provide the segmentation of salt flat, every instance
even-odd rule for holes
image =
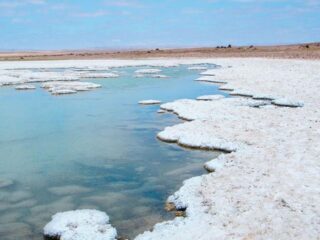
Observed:
[[[231,90],[235,98],[227,99],[223,98],[212,101],[180,100],[162,105],[165,109],[173,112],[190,121],[164,129],[158,135],[160,139],[179,143],[185,146],[223,150],[228,151],[214,165],[214,158],[205,166],[214,172],[186,180],[180,190],[168,198],[168,202],[174,203],[177,209],[186,209],[186,217],[178,217],[173,220],[157,224],[152,231],[143,233],[135,238],[139,240],[150,239],[204,239],[317,239],[320,235],[320,195],[320,161],[320,137],[319,122],[320,61],[248,58],[244,59],[230,58],[215,59],[162,59],[154,60],[74,61],[66,63],[68,61],[18,63],[14,65],[10,63],[0,63],[0,69],[29,67],[57,67],[61,66],[76,67],[87,67],[91,66],[102,67],[129,66],[173,66],[180,64],[215,63],[221,65],[219,69],[208,70],[205,75],[210,75],[210,79],[226,82],[222,88]],[[242,96],[251,96],[258,99],[272,99],[274,104],[261,105],[254,107],[256,101]]]
[[[320,102],[319,92],[320,88],[320,61],[284,60],[250,59],[216,59],[216,63],[220,64],[222,68],[209,71],[218,79],[227,81],[235,91],[243,91],[256,95],[274,95],[305,102],[302,108],[277,107],[270,105],[258,108],[242,105],[232,101],[227,104],[225,99],[204,102],[191,100],[171,102],[170,107],[176,114],[192,121],[167,128],[159,134],[177,142],[182,141],[184,145],[199,146],[220,140],[225,143],[239,143],[233,153],[223,155],[223,161],[217,160],[215,172],[187,180],[181,189],[167,199],[179,208],[186,208],[186,218],[176,218],[175,220],[157,224],[152,232],[146,232],[136,238],[137,240],[148,239],[288,239],[318,239],[320,232],[320,206],[316,203],[320,201],[319,173],[320,135],[319,126],[320,113],[317,106]],[[215,160],[211,160],[211,167]]]

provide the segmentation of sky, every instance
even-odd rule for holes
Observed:
[[[231,44],[236,45],[266,45],[285,44],[320,41],[320,0],[180,0],[67,0],[63,1],[47,0],[0,0],[0,50],[49,50],[72,49],[116,49],[139,48],[206,47]]]

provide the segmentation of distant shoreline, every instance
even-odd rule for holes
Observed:
[[[44,60],[62,60],[85,59],[124,59],[147,58],[161,58],[165,57],[184,58],[201,58],[228,57],[255,57],[278,58],[314,59],[320,59],[320,42],[318,43],[310,43],[290,45],[268,46],[244,46],[240,47],[236,46],[222,46],[209,48],[185,48],[169,49],[123,50],[115,51],[117,50],[88,50],[56,51],[34,51],[0,52],[0,61],[21,61]]]

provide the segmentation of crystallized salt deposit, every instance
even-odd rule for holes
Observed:
[[[17,90],[33,90],[37,88],[33,85],[29,85],[23,84],[25,85],[19,85],[14,88]]]
[[[241,90],[235,90],[231,92],[230,95],[238,96],[251,97],[253,96],[253,94],[248,92],[249,91]]]
[[[207,67],[201,66],[191,66],[193,67],[188,67],[189,70],[207,70]]]
[[[86,67],[78,68],[78,67],[71,69],[74,71],[94,71],[92,72],[97,71],[107,71],[111,69],[109,67],[101,66],[88,66]]]
[[[119,75],[115,73],[104,73],[88,72],[82,72],[77,75],[81,78],[115,78],[119,77]]]
[[[109,223],[109,218],[107,214],[103,212],[95,210],[86,210],[80,210],[70,211],[58,213],[52,216],[52,220],[44,227],[44,236],[49,237],[58,238],[62,240],[115,240],[117,236],[116,229],[112,227]]]
[[[221,87],[220,85],[219,90],[228,91],[234,91],[234,88],[230,86],[224,85],[222,86]]]
[[[198,81],[208,82],[217,83],[226,83],[226,81],[218,79],[214,76],[203,76],[195,80]]]
[[[210,172],[214,172],[219,170],[220,169],[224,167],[222,166],[224,166],[226,162],[226,158],[224,154],[219,155],[217,158],[216,158],[205,163],[204,165],[205,169],[206,169]]]
[[[301,101],[297,101],[284,98],[278,98],[280,99],[276,99],[272,101],[272,104],[279,106],[290,107],[303,107],[304,105],[305,104]]]
[[[210,76],[215,76],[215,69],[207,69],[209,70],[200,73],[201,75]]]
[[[265,94],[254,94],[252,98],[258,100],[273,100],[277,98],[276,96]]]
[[[70,89],[63,89],[55,88],[51,88],[50,91],[52,94],[53,95],[60,95],[73,94],[77,93],[77,91]]]
[[[162,102],[158,100],[143,100],[138,102],[140,103],[138,104],[145,105],[152,105],[159,104]]]
[[[149,77],[154,78],[168,78],[168,76],[161,74],[143,74],[139,73],[134,76],[137,78],[151,78]]]
[[[237,151],[238,145],[236,142],[228,141],[220,137],[218,138],[211,135],[210,131],[206,131],[206,129],[196,129],[194,125],[197,124],[201,124],[201,122],[194,121],[189,123],[185,123],[171,127],[166,127],[164,131],[160,132],[157,136],[161,140],[169,142],[176,142],[183,146],[194,148],[198,148],[208,150],[219,150],[227,152]]]
[[[0,76],[0,86],[5,86],[12,85],[21,84],[25,82],[21,79],[17,77],[6,76],[6,75],[4,76]]]
[[[319,103],[319,77],[320,61],[260,59],[216,59],[215,62],[223,67],[211,71],[218,78],[224,80],[237,91],[243,89],[262,100],[271,100],[270,96],[285,96],[298,101],[278,101],[283,105],[293,104],[302,106],[302,101],[306,104],[299,109],[291,108],[279,108],[274,106],[258,108],[249,107],[256,101],[232,100],[223,99],[212,101],[181,100],[161,105],[162,108],[173,111],[178,115],[193,121],[165,128],[159,135],[163,139],[197,147],[211,143],[212,139],[222,139],[227,143],[234,142],[237,146],[236,151],[222,156],[223,160],[219,158],[206,163],[205,167],[215,172],[187,180],[177,192],[168,198],[177,208],[186,209],[186,217],[156,224],[152,231],[148,231],[136,237],[136,240],[178,240],[265,239],[318,239],[320,232],[319,218],[320,214],[320,205],[315,203],[320,202],[319,147],[320,142],[319,127],[320,112],[316,110]]]
[[[163,70],[157,69],[139,69],[141,70],[136,70],[135,73],[140,74],[152,74],[161,72]]]
[[[199,100],[207,101],[218,100],[224,98],[224,96],[222,95],[216,94],[218,95],[208,95],[200,96],[195,99]]]
[[[79,77],[65,72],[29,72],[31,73],[26,73],[21,75],[20,77],[26,82],[28,83],[39,82],[60,81],[74,81],[79,80]]]
[[[248,103],[248,106],[253,107],[259,108],[260,107],[266,106],[271,104],[270,101],[262,100],[258,100],[256,101],[252,101]]]
[[[46,89],[54,95],[66,94],[70,94],[75,93],[79,91],[86,91],[101,87],[101,85],[88,82],[79,82],[75,81],[71,82],[65,82],[60,81],[56,82],[49,82],[42,84],[42,87]]]

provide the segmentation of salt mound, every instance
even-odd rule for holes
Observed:
[[[115,240],[117,236],[117,231],[109,223],[109,218],[107,214],[103,212],[95,210],[90,210],[86,209],[84,210],[80,210],[70,211],[58,213],[52,216],[52,220],[43,228],[45,237],[58,238],[64,240]]]
[[[119,77],[119,75],[114,73],[104,73],[88,72],[81,72],[77,75],[81,78],[115,78]]]
[[[195,66],[191,67],[188,67],[188,70],[207,70],[207,67],[201,66]]]
[[[276,99],[272,101],[272,104],[279,106],[290,107],[303,107],[304,105],[304,103],[300,101],[297,101],[289,99],[283,98],[278,98],[280,99]]]
[[[224,96],[222,95],[217,94],[215,95],[208,95],[200,96],[195,99],[199,100],[206,101],[218,100],[224,98]]]
[[[75,81],[79,80],[79,77],[75,75],[68,72],[29,72],[31,73],[26,73],[20,76],[24,79],[24,81],[29,83],[38,82],[60,81]]]
[[[149,74],[158,73],[162,71],[163,70],[157,69],[139,69],[141,70],[136,70],[135,73],[140,74]]]
[[[14,85],[23,83],[23,80],[17,77],[7,76],[0,76],[0,86]]]
[[[14,88],[17,90],[33,90],[37,88],[33,85],[19,85]]]
[[[140,103],[138,104],[145,105],[150,105],[159,104],[162,102],[158,100],[143,100],[138,102]]]
[[[160,140],[168,142],[175,142],[182,146],[193,148],[203,149],[208,150],[218,150],[226,152],[231,152],[236,151],[238,147],[237,143],[225,140],[224,138],[214,137],[208,133],[207,129],[201,126],[202,121],[193,121],[191,122],[187,122],[170,127],[166,127],[165,129],[157,134],[157,136]],[[193,127],[197,124],[198,128]]]
[[[224,167],[222,166],[224,166],[226,162],[225,156],[226,155],[222,154],[220,155],[216,158],[207,162],[204,164],[204,168],[208,170],[209,172],[213,172],[217,171],[222,168]]]
[[[207,69],[209,70],[200,73],[201,75],[210,76],[215,76],[215,73],[216,69]]]
[[[80,82],[75,81],[71,82],[49,82],[42,84],[42,87],[46,89],[54,95],[66,94],[70,94],[75,93],[79,91],[86,91],[101,87],[101,85],[93,83],[87,82]]]
[[[215,83],[227,83],[226,81],[217,79],[216,78],[215,76],[203,76],[195,80],[196,81],[210,82]]]
[[[276,97],[272,95],[266,94],[254,94],[252,98],[258,100],[272,100],[276,99]]]
[[[253,97],[253,94],[247,91],[243,90],[235,90],[231,92],[230,95],[237,96],[249,97]]]

